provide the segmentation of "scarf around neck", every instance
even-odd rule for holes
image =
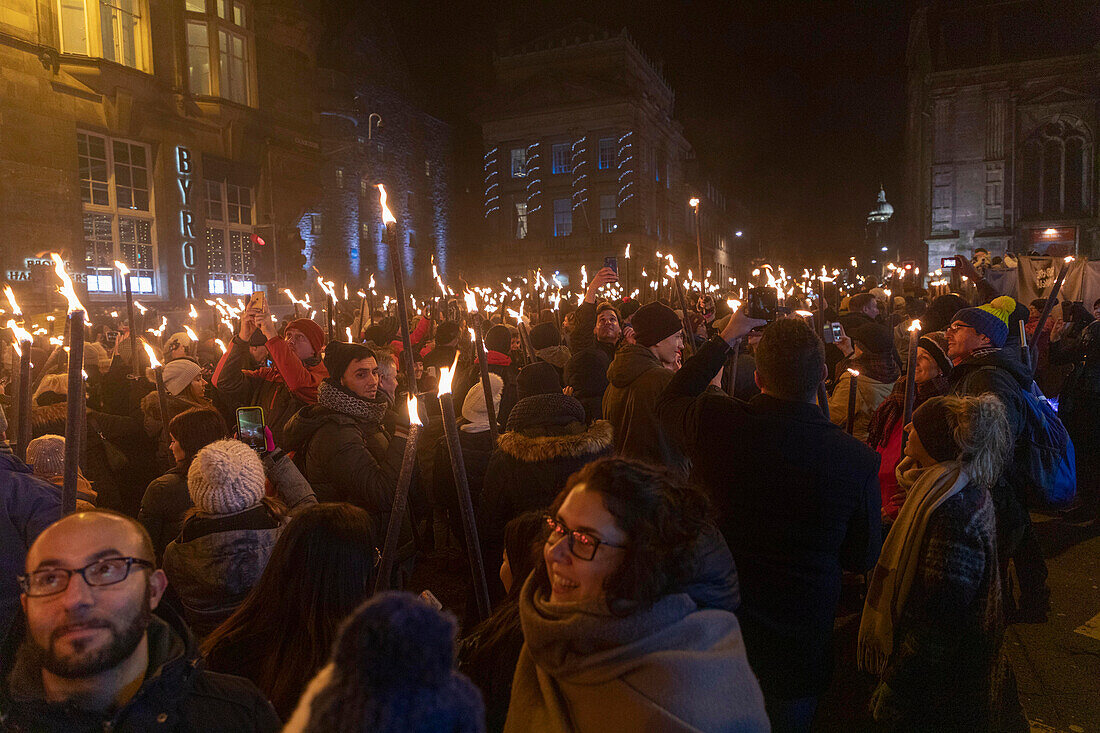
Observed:
[[[904,374],[895,383],[893,389],[872,415],[868,425],[868,444],[873,448],[879,448],[892,431],[894,424],[904,416],[906,378]],[[915,383],[916,391],[914,402],[914,410],[932,397],[946,395],[949,386],[947,377],[942,374],[923,383]]]
[[[384,416],[389,406],[388,402],[378,389],[375,400],[371,401],[366,400],[335,384],[328,378],[320,383],[318,391],[318,404],[333,411],[348,415],[366,423],[371,426],[380,426]]]
[[[905,500],[884,544],[877,564],[871,576],[858,634],[857,659],[860,669],[880,675],[894,650],[894,634],[919,567],[922,548],[929,520],[938,507],[967,486],[969,479],[964,465],[957,461],[947,461],[922,469],[910,457],[904,457],[895,471],[900,486],[907,491]]]
[[[867,377],[881,383],[891,384],[899,378],[900,370],[892,350],[891,352],[878,353],[864,352],[857,358],[852,358],[849,365],[859,370],[862,377]]]

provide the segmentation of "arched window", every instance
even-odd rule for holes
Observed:
[[[1018,171],[1019,210],[1023,218],[1087,214],[1090,207],[1091,189],[1091,167],[1090,163],[1091,137],[1086,127],[1076,118],[1058,118],[1038,128],[1022,145]]]

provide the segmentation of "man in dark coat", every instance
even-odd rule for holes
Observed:
[[[991,492],[996,515],[998,552],[1002,565],[1002,582],[1008,582],[1007,564],[1010,558],[1014,562],[1020,587],[1018,610],[1013,611],[1011,592],[1005,594],[1006,609],[1019,620],[1045,621],[1049,608],[1049,589],[1046,582],[1047,570],[1027,509],[1026,488],[1021,479],[1028,474],[1022,442],[1027,438],[1028,406],[1022,393],[1032,387],[1031,367],[1020,362],[1018,348],[1006,348],[1010,331],[1009,324],[1017,304],[1009,296],[1001,296],[986,305],[958,310],[946,331],[949,358],[953,361],[949,390],[954,395],[972,396],[993,392],[1005,406],[1009,422],[1017,447],[1012,460]]]
[[[615,449],[617,455],[668,467],[686,477],[688,470],[688,463],[678,439],[668,434],[658,419],[655,408],[657,399],[672,378],[678,355],[683,346],[682,322],[671,308],[656,302],[645,305],[634,314],[631,321],[635,334],[635,343],[625,343],[620,346],[608,370],[609,384],[603,398],[602,411],[605,419],[611,423],[615,432]]]
[[[280,725],[275,711],[250,681],[205,671],[195,641],[183,623],[166,609],[158,609],[168,582],[163,572],[154,568],[151,542],[139,523],[121,515],[99,511],[69,515],[44,530],[28,551],[22,598],[27,630],[15,655],[4,655],[3,687],[0,691],[0,717],[6,729],[44,731],[159,730],[170,731],[277,731]]]
[[[324,333],[319,325],[305,318],[292,321],[287,325],[283,339],[278,336],[266,310],[247,309],[242,319],[239,334],[233,338],[230,348],[220,361],[212,377],[212,383],[230,410],[243,406],[260,405],[264,411],[265,424],[270,428],[276,445],[285,448],[283,432],[287,419],[302,407],[316,402],[319,384],[328,374],[321,360],[321,353],[324,343]],[[249,349],[254,336],[265,345],[274,366],[252,370]]]
[[[808,731],[820,694],[827,688],[832,667],[831,640],[842,569],[863,573],[875,564],[881,543],[878,454],[833,425],[815,404],[818,387],[826,376],[823,350],[819,339],[802,320],[782,319],[767,327],[756,349],[756,380],[762,392],[745,403],[706,389],[724,363],[732,345],[762,323],[737,312],[718,337],[712,338],[676,373],[657,402],[657,413],[667,428],[683,436],[696,480],[709,494],[718,512],[718,522],[735,559],[741,584],[742,604],[738,613],[749,659],[759,680],[774,728]]]
[[[610,268],[606,267],[596,273],[588,287],[584,301],[574,313],[574,326],[569,345],[572,355],[564,370],[564,380],[571,393],[585,408],[586,419],[589,423],[602,417],[602,399],[608,384],[607,372],[622,334],[619,312],[612,304],[605,302],[596,305],[597,292],[603,285],[618,282],[618,274]]]

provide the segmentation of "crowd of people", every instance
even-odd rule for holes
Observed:
[[[134,373],[125,325],[96,320],[86,352],[87,420],[77,475],[78,511],[61,516],[68,392],[65,352],[36,346],[30,444],[0,449],[0,632],[3,636],[0,729],[21,730],[377,731],[804,731],[828,726],[818,711],[837,674],[835,619],[847,593],[861,611],[855,660],[843,674],[867,677],[864,724],[879,730],[1026,730],[1002,641],[1008,623],[1044,621],[1050,608],[1046,568],[1028,511],[1044,508],[1044,475],[1034,450],[1038,419],[1061,420],[1076,449],[1077,500],[1064,510],[1068,522],[1096,522],[1100,501],[1100,436],[1090,416],[1100,402],[1100,304],[1063,303],[1041,327],[1042,301],[1026,305],[992,292],[971,266],[976,303],[951,293],[932,297],[913,283],[893,298],[879,287],[817,305],[815,318],[783,313],[769,322],[704,295],[685,314],[666,302],[604,301],[599,294],[619,276],[605,266],[574,310],[539,311],[519,330],[496,316],[483,324],[487,380],[469,335],[473,314],[414,318],[406,335],[393,315],[359,324],[355,342],[328,340],[320,324],[304,317],[278,323],[264,304],[244,311],[231,342],[218,350],[213,333],[171,335],[162,346],[164,398],[148,375]],[[482,556],[491,608],[479,610],[477,564],[459,562],[462,590],[439,600],[421,580],[429,559],[450,550],[450,557]],[[435,393],[443,370],[453,368],[457,425],[447,427]],[[237,409],[263,408],[263,446],[240,440]],[[410,450],[415,459],[406,513],[390,522],[402,464]],[[457,429],[465,481],[455,480],[447,428]],[[379,563],[388,528],[398,534],[390,572]],[[416,432],[405,404],[409,394],[420,395]],[[466,490],[477,533],[462,522]],[[916,319],[922,331],[911,352],[909,327]]]

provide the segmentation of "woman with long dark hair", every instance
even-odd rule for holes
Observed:
[[[545,518],[543,561],[520,590],[519,608],[524,640],[513,682],[505,731],[678,731],[713,730],[763,731],[769,729],[761,689],[749,666],[736,615],[723,609],[701,609],[690,593],[681,590],[697,576],[698,539],[707,528],[707,499],[697,490],[679,482],[666,471],[633,460],[611,458],[595,461],[573,475]]]
[[[370,518],[365,510],[346,503],[329,503],[310,506],[292,519],[279,538],[261,578],[239,608],[205,640],[201,648],[212,670],[250,678],[265,694],[283,719],[288,719],[309,680],[325,665],[341,622],[367,598],[373,586],[377,553],[370,532]]]

